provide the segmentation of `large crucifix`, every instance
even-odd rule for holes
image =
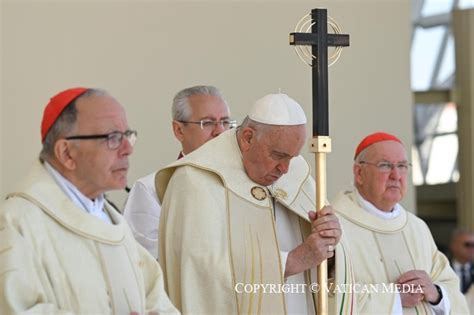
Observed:
[[[310,64],[312,68],[312,91],[313,109],[312,113],[313,131],[313,137],[311,141],[310,149],[315,155],[316,166],[315,170],[316,178],[316,206],[318,211],[323,208],[327,199],[326,172],[326,154],[331,152],[331,140],[329,136],[328,84],[328,47],[344,47],[349,46],[349,35],[343,34],[328,34],[327,29],[328,22],[326,9],[313,9],[311,12],[311,33],[290,33],[290,45],[311,46],[311,54],[309,54]],[[325,260],[317,267],[317,280],[319,287],[317,294],[317,314],[328,314],[328,278],[327,261]],[[335,22],[331,22],[334,32],[339,28],[333,26]]]

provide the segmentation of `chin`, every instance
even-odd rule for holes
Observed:
[[[274,182],[270,181],[269,181],[265,179],[258,180],[254,179],[252,179],[252,181],[259,185],[264,186],[268,186],[272,184]]]
[[[124,179],[117,180],[112,183],[109,186],[109,190],[120,190],[125,188],[127,184],[127,182],[126,178]]]

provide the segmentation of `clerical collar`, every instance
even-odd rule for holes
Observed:
[[[358,199],[359,203],[363,209],[372,214],[380,218],[388,220],[397,218],[400,214],[401,213],[400,209],[400,205],[398,203],[396,204],[391,212],[387,212],[379,209],[376,207],[371,203],[363,198],[360,194],[356,188],[355,192]]]
[[[93,200],[90,199],[83,194],[68,180],[52,167],[49,163],[45,162],[44,165],[49,174],[53,177],[55,181],[63,191],[76,206],[94,216],[97,217],[103,221],[112,224],[111,220],[107,213],[105,213],[103,209],[104,207],[105,199],[103,194]]]

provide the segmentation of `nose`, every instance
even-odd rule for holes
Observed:
[[[133,147],[129,140],[125,137],[124,137],[118,151],[120,156],[128,156],[132,154],[133,152]]]
[[[390,178],[395,179],[400,179],[401,177],[401,171],[395,166],[391,169],[390,174]]]
[[[280,162],[277,166],[278,171],[282,173],[282,174],[286,174],[288,172],[290,161],[285,160],[285,161]]]
[[[216,124],[212,132],[212,136],[215,137],[216,137],[226,130],[223,126],[224,125],[220,122],[216,122]]]

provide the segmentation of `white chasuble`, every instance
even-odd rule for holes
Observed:
[[[152,256],[134,240],[132,233],[122,216],[106,202],[105,209],[113,224],[107,223],[77,207],[64,193],[39,161],[34,167],[28,178],[16,192],[9,195],[7,200],[0,209],[0,314],[121,314],[157,312],[161,314],[178,314],[165,293],[161,268]]]
[[[313,297],[311,290],[311,283],[316,281],[314,268],[311,273],[309,271],[297,274],[287,278],[285,282],[287,285],[288,291],[285,295],[287,306],[288,314],[315,314],[315,309]],[[303,233],[300,228],[300,219],[291,212],[284,208],[280,203],[276,203],[275,208],[275,212],[277,232],[277,236],[283,256],[287,256],[289,252],[304,242]],[[286,259],[282,259],[282,265],[286,264]],[[311,281],[307,281],[308,277],[312,277]]]
[[[427,226],[422,220],[400,207],[400,215],[395,218],[388,220],[375,216],[360,207],[355,192],[340,192],[331,204],[339,216],[343,232],[342,238],[345,243],[353,265],[355,280],[359,290],[356,292],[360,314],[390,314],[394,307],[395,299],[398,294],[390,285],[396,281],[402,273],[412,270],[424,270],[430,277],[433,283],[441,286],[447,292],[451,307],[451,314],[468,314],[466,302],[459,289],[459,280],[451,268],[447,259],[442,253],[438,251]],[[423,302],[412,308],[403,308],[403,314],[433,314],[433,309],[429,303]]]
[[[157,195],[162,203],[162,212],[159,229],[160,259],[165,277],[165,286],[172,302],[184,313],[207,314],[284,314],[291,312],[283,288],[285,284],[282,243],[278,236],[271,196],[275,197],[275,202],[284,206],[281,210],[301,222],[301,227],[295,232],[305,236],[310,229],[308,212],[315,209],[314,200],[315,184],[310,175],[309,166],[300,155],[292,159],[288,173],[273,184],[271,194],[268,188],[254,183],[245,173],[234,129],[227,131],[180,160],[159,171],[156,178]],[[340,314],[349,314],[356,308],[352,295],[337,294],[331,302]],[[337,279],[349,282],[352,278],[349,260],[338,246],[336,251],[339,262]],[[290,247],[299,240],[293,238],[285,247]],[[291,222],[287,229],[295,229]]]

